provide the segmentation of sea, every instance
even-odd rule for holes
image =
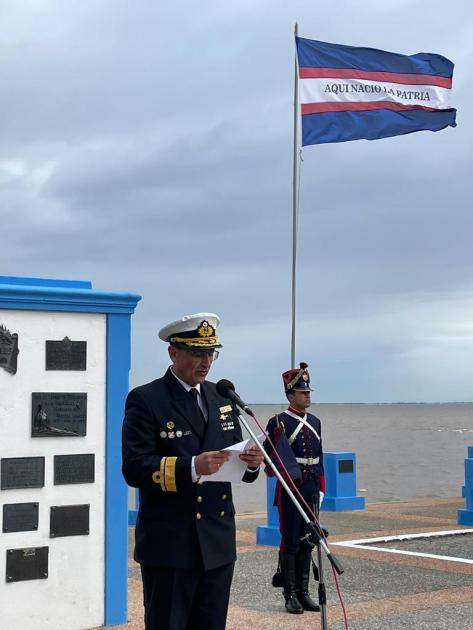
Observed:
[[[473,403],[438,403],[344,404],[314,404],[309,411],[319,417],[322,424],[322,436],[324,451],[348,451],[356,453],[356,479],[357,495],[365,497],[367,503],[437,497],[460,497],[464,483],[464,461],[467,456],[468,446],[473,446]],[[266,512],[266,482],[264,474],[260,474],[259,479],[253,484],[239,483],[233,484],[234,501],[238,513]],[[264,430],[270,417],[286,408],[283,404],[256,404],[250,406]],[[262,432],[250,417],[243,413],[250,426],[258,434]],[[244,437],[249,434],[243,429]]]

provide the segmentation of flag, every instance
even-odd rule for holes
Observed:
[[[299,92],[302,120],[302,146],[316,144],[364,139],[372,140],[424,130],[437,131],[449,126],[456,126],[455,118],[456,110],[451,107],[452,76],[454,64],[441,55],[425,53],[408,56],[375,49],[348,46],[328,43],[296,37],[296,44],[299,72]]]
[[[278,471],[287,482],[289,477],[296,481],[302,480],[302,475],[300,466],[290,445],[286,434],[283,427],[278,421],[273,433],[273,437],[272,441],[274,446],[274,451],[266,440],[264,445],[269,454],[272,461]],[[268,476],[275,476],[273,471],[269,465],[266,464],[265,471]],[[273,452],[276,450],[277,455]]]

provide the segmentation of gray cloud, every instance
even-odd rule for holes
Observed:
[[[3,230],[2,269],[5,275],[90,278],[98,289],[133,290],[144,295],[133,321],[133,384],[156,377],[167,365],[165,347],[155,335],[160,325],[185,313],[212,309],[221,315],[225,348],[213,374],[234,379],[247,399],[265,402],[282,400],[279,374],[290,366],[293,30],[296,19],[302,36],[411,54],[422,51],[443,53],[456,63],[454,97],[458,110],[458,127],[434,134],[426,132],[375,142],[358,142],[308,147],[303,150],[298,238],[297,313],[298,356],[314,366],[318,398],[326,401],[471,400],[469,359],[473,348],[470,320],[473,290],[470,236],[472,229],[470,164],[473,160],[471,45],[473,31],[471,3],[461,0],[446,14],[440,1],[430,2],[428,16],[421,0],[331,4],[314,8],[312,3],[255,2],[157,5],[104,1],[64,5],[61,1],[2,2],[1,70],[0,203]]]

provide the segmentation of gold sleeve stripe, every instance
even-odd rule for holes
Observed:
[[[167,457],[165,464],[165,485],[167,491],[175,492],[177,491],[176,484],[176,465],[177,457]]]
[[[165,469],[166,457],[162,457],[160,463],[160,469],[156,471],[152,474],[152,478],[153,482],[160,485],[162,491],[166,491],[165,482]]]

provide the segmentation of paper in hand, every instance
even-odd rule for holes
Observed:
[[[230,453],[229,459],[220,467],[218,471],[210,475],[202,475],[200,478],[200,482],[208,482],[212,481],[225,482],[234,482],[241,481],[245,472],[247,469],[247,463],[240,459],[239,456],[242,452],[255,445],[253,438],[248,438],[248,439],[232,445],[221,450]],[[262,434],[257,436],[258,442],[263,436]]]

